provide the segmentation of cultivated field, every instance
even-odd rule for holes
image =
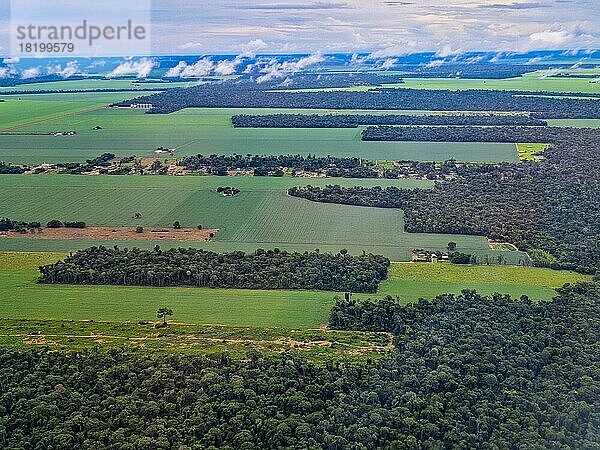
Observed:
[[[589,78],[570,77],[566,78],[556,78],[548,77],[545,71],[527,73],[520,77],[501,79],[473,79],[451,78],[405,78],[403,83],[385,84],[381,87],[394,88],[426,89],[437,90],[504,90],[573,93],[599,93],[598,83],[591,83]],[[344,90],[358,91],[373,89],[373,86],[356,86],[348,88],[305,89],[301,91]]]
[[[63,221],[83,221],[92,226],[122,226],[167,227],[178,221],[185,227],[219,228],[219,232],[210,243],[140,241],[128,242],[98,241],[104,245],[151,247],[157,244],[164,246],[199,246],[216,251],[253,250],[257,248],[280,248],[301,251],[318,249],[336,252],[345,247],[352,253],[370,252],[385,255],[395,261],[408,261],[414,248],[445,249],[449,241],[457,242],[459,251],[488,256],[494,261],[500,254],[508,264],[519,264],[524,258],[523,253],[491,251],[485,237],[405,233],[402,210],[315,203],[287,196],[288,187],[309,184],[320,186],[331,183],[331,179],[244,177],[222,177],[110,176],[72,176],[64,175],[18,176],[0,176],[0,211],[14,220],[46,222],[55,219]],[[67,251],[92,245],[95,241],[16,238],[0,238],[0,250]],[[336,179],[335,183],[347,186],[361,185],[370,186],[430,187],[432,183],[413,180],[366,180]],[[225,183],[242,191],[232,199],[221,196],[215,190]]]
[[[231,115],[244,113],[306,112],[305,110],[241,109],[187,109],[170,115],[148,115],[139,110],[101,108],[94,111],[60,118],[19,128],[17,134],[0,134],[0,161],[28,164],[64,162],[80,162],[108,151],[120,155],[154,156],[154,150],[159,146],[176,149],[175,156],[202,154],[315,154],[319,156],[351,156],[375,159],[441,161],[453,158],[460,161],[491,162],[517,162],[518,158],[513,145],[501,143],[440,143],[418,142],[364,142],[360,140],[361,129],[234,129],[231,124]],[[9,99],[0,105],[0,129],[60,116],[72,111],[99,108],[107,103],[90,102],[81,104],[64,100],[42,101]],[[74,136],[33,135],[57,131],[76,131]],[[103,130],[92,130],[99,125]],[[17,118],[11,113],[18,110]],[[63,94],[67,96],[88,94]],[[124,94],[110,94],[119,97]]]
[[[52,263],[66,254],[12,253],[0,253],[0,318],[37,320],[42,319],[111,321],[115,322],[153,320],[158,307],[167,305],[175,311],[174,321],[178,322],[235,326],[301,328],[317,328],[326,322],[335,293],[307,291],[264,291],[192,288],[168,288],[36,285],[39,265]],[[439,264],[394,263],[390,270],[390,276],[376,295],[354,294],[357,299],[370,297],[379,298],[385,295],[400,296],[402,302],[409,302],[467,288],[490,294],[494,292],[509,293],[515,296],[527,295],[536,300],[549,300],[553,295],[553,289],[569,282],[585,281],[592,278],[569,272],[558,272],[545,269],[486,266],[459,266]]]

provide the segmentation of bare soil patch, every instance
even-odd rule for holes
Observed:
[[[16,232],[4,232],[0,233],[0,238],[21,238],[44,239],[103,240],[122,240],[132,241],[136,240],[167,241],[183,241],[208,242],[220,229],[208,228],[199,230],[196,228],[183,228],[179,229],[155,227],[144,227],[142,234],[136,231],[137,227],[87,227],[82,229],[76,228],[44,228],[39,232],[18,233]]]

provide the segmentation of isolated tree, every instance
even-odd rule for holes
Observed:
[[[455,251],[457,247],[457,244],[454,242],[449,242],[447,246],[448,251]]]
[[[173,225],[173,228],[176,229],[181,229],[181,225],[179,221],[175,221]]]
[[[134,218],[136,219],[140,219],[142,216],[143,215],[139,212],[137,212],[134,214]]]
[[[140,234],[144,232],[144,228],[142,226],[138,226],[137,228],[136,226],[136,233]]]
[[[171,315],[172,317],[173,313],[172,309],[165,307],[163,307],[158,309],[157,314],[157,318],[161,318],[163,321],[163,325],[167,326],[167,322],[166,317]]]

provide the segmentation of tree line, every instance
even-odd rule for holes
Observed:
[[[25,173],[26,169],[24,167],[12,165],[13,164],[2,162],[0,162],[0,174],[21,174]]]
[[[517,143],[525,142],[544,143],[554,143],[554,142],[586,139],[593,140],[600,138],[600,130],[593,128],[549,127],[524,127],[520,126],[490,127],[473,127],[469,126],[459,127],[415,127],[371,126],[363,130],[361,137],[363,141],[411,141],[456,142],[494,142]]]
[[[361,114],[280,114],[258,115],[241,114],[232,116],[232,125],[237,128],[356,128],[362,125],[450,125],[457,126],[472,125],[487,126],[548,126],[546,121],[534,118],[529,115],[517,114],[483,114],[471,115],[463,114],[451,115],[447,114],[441,115],[410,115],[388,114],[381,115]]]
[[[248,449],[269,448],[355,450],[386,448],[412,449],[479,448],[596,448],[599,438],[598,377],[594,376],[600,364],[600,290],[595,283],[564,288],[552,302],[535,303],[526,298],[515,300],[498,294],[487,298],[470,291],[403,306],[391,298],[370,302],[338,301],[331,314],[330,326],[339,329],[386,331],[394,334],[395,349],[379,360],[359,364],[328,361],[321,366],[286,354],[268,359],[250,348],[245,359],[233,360],[224,353],[211,356],[157,355],[123,351],[58,352],[50,347],[33,350],[4,349],[0,354],[0,446],[8,450],[37,448],[126,449]]]
[[[52,284],[124,285],[141,286],[188,286],[218,288],[257,289],[296,289],[362,292],[376,292],[380,282],[386,278],[390,261],[383,256],[368,254],[357,256],[349,255],[345,249],[337,254],[322,253],[318,251],[301,253],[291,253],[277,249],[267,251],[260,249],[253,253],[236,252],[221,254],[199,249],[171,249],[163,251],[158,246],[153,250],[108,248],[101,246],[79,251],[57,263],[40,267],[39,283]]]

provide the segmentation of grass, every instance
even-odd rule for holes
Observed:
[[[345,247],[354,254],[364,251],[386,255],[393,260],[408,261],[414,248],[445,249],[449,241],[455,241],[461,251],[496,256],[501,253],[509,263],[518,264],[523,255],[519,252],[493,252],[484,237],[405,233],[402,210],[315,203],[287,196],[286,189],[292,186],[309,184],[320,186],[332,182],[328,179],[309,179],[250,177],[195,177],[71,176],[63,175],[17,176],[0,176],[0,211],[14,220],[46,222],[53,219],[65,221],[84,221],[91,226],[171,226],[176,219],[185,227],[205,226],[222,229],[210,243],[161,242],[161,246],[193,246],[219,251],[245,250],[252,251],[258,248],[280,248],[301,251],[320,250],[336,252]],[[70,251],[96,244],[92,241],[65,241],[23,238],[0,239],[0,250]],[[432,183],[413,180],[365,180],[335,179],[336,183],[348,186],[359,184],[366,186],[430,187]],[[234,198],[224,198],[216,193],[216,188],[226,182],[242,191]],[[120,242],[120,246],[154,247],[155,241],[137,241],[132,243]],[[137,212],[141,213],[141,219],[134,219]],[[99,243],[109,246],[112,242],[105,241]]]
[[[154,320],[156,311],[159,307],[167,305],[175,311],[175,322],[246,327],[279,327],[291,329],[313,329],[325,324],[336,294],[331,292],[309,291],[268,291],[189,288],[156,288],[134,287],[40,285],[36,283],[38,272],[36,268],[39,263],[52,263],[65,255],[32,253],[0,254],[0,318],[39,320],[89,320],[119,322],[127,321]],[[431,298],[444,293],[458,293],[465,288],[476,289],[486,295],[495,292],[508,293],[516,297],[527,295],[536,300],[550,300],[554,294],[553,289],[567,283],[592,280],[592,278],[571,272],[546,269],[500,266],[462,266],[442,264],[393,263],[387,280],[383,282],[377,295],[355,294],[356,299],[379,298],[385,295],[399,296],[404,304],[423,298]]]
[[[250,350],[258,351],[263,356],[277,356],[284,352],[305,357],[317,363],[334,360],[353,362],[379,358],[391,348],[391,336],[384,333],[319,330],[294,330],[283,328],[267,328],[180,324],[172,323],[165,329],[156,330],[151,323],[38,320],[0,320],[0,347],[27,348],[34,346],[58,350],[83,351],[98,348],[146,352],[198,354],[208,355],[225,352],[234,357],[247,358]]]
[[[520,160],[539,161],[542,157],[543,152],[549,148],[549,144],[537,143],[518,143],[516,145]]]
[[[574,77],[562,78],[547,77],[544,71],[528,73],[518,77],[503,79],[472,79],[450,78],[405,78],[404,83],[384,84],[383,87],[390,88],[400,88],[442,90],[503,90],[571,93],[598,93],[598,83],[590,83],[591,79]],[[301,91],[345,90],[352,91],[371,90],[373,86],[356,86],[348,88],[305,89]]]
[[[135,83],[130,79],[85,79],[83,80],[67,80],[37,83],[25,84],[14,86],[0,87],[0,96],[3,92],[20,91],[30,91],[33,93],[44,90],[61,91],[69,91],[99,89],[135,89],[141,91],[150,88],[163,88],[165,89],[172,88],[194,86],[198,82],[180,82],[166,83],[158,82],[154,83],[150,82],[146,83]]]
[[[77,134],[73,136],[62,136],[0,135],[0,160],[16,163],[30,164],[64,162],[79,162],[107,151],[122,155],[155,156],[153,152],[159,146],[177,149],[176,156],[217,153],[222,154],[308,154],[356,157],[378,159],[441,161],[453,158],[464,162],[517,162],[518,158],[513,145],[504,143],[374,142],[360,141],[361,128],[351,129],[271,129],[233,128],[230,119],[232,114],[243,113],[305,112],[307,110],[237,109],[215,109],[199,108],[166,115],[146,115],[143,111],[124,109],[102,109],[18,129],[20,133],[46,133],[59,130],[74,130]],[[0,116],[0,130],[18,123],[29,122],[38,104],[47,109],[46,103],[60,111],[71,103],[63,100],[43,101],[22,100],[29,103],[22,107],[25,118],[18,122],[8,113]],[[0,105],[0,111],[11,104],[19,101],[12,100]],[[103,130],[92,130],[97,126],[101,126]]]
[[[554,289],[568,283],[591,281],[591,277],[568,271],[555,271],[550,269],[508,266],[485,266],[455,265],[442,263],[430,264],[396,263],[392,265],[388,279],[382,283],[378,295],[386,295],[399,296],[403,302],[415,301],[420,298],[432,298],[443,293],[459,293],[464,289],[474,289],[483,294],[489,295],[495,292],[506,293],[516,297],[527,295],[534,300],[550,300],[555,294]]]

